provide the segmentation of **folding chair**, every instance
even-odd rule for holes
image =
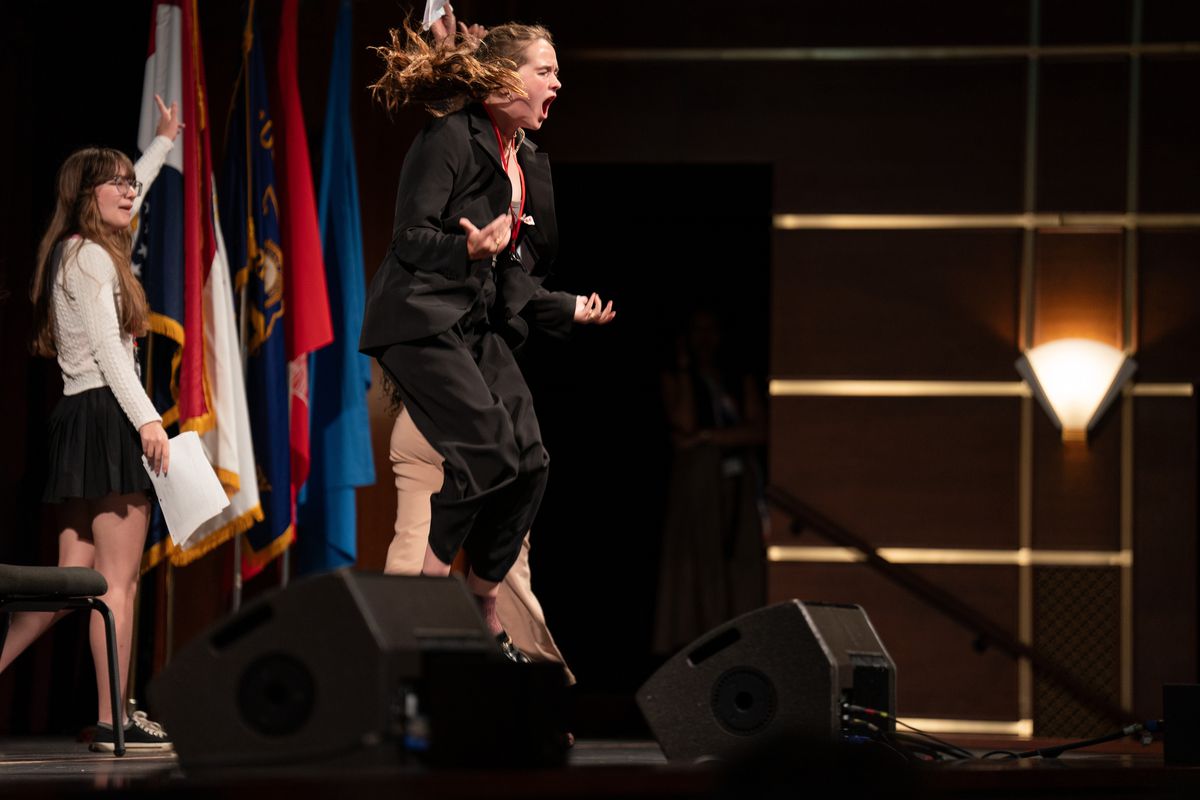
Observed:
[[[52,612],[60,610],[86,608],[101,614],[105,627],[111,704],[114,733],[114,752],[118,757],[125,754],[125,744],[122,720],[115,623],[111,610],[98,598],[109,590],[105,578],[96,570],[80,567],[23,566],[0,564],[0,648],[6,637],[10,620],[9,613],[16,611],[37,611]]]

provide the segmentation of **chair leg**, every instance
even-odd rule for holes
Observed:
[[[111,611],[105,603],[97,598],[91,598],[92,609],[101,614],[105,627],[112,722],[114,733],[114,754],[122,757],[125,753],[124,728],[124,716],[121,702],[120,681],[114,618]]]

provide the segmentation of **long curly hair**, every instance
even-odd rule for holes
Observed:
[[[73,253],[64,252],[60,267],[52,262],[56,247],[72,236],[77,235],[102,247],[112,260],[117,275],[120,294],[119,320],[123,330],[133,336],[144,336],[147,330],[148,306],[143,288],[131,269],[132,232],[130,228],[114,229],[102,220],[95,193],[96,187],[119,175],[131,178],[135,176],[133,164],[124,153],[110,148],[88,147],[75,152],[68,157],[58,172],[56,204],[50,221],[38,247],[36,267],[30,292],[35,311],[34,354],[53,358],[57,353],[54,337],[53,287],[59,269],[70,268]]]
[[[371,48],[384,62],[384,73],[370,88],[374,97],[391,113],[404,106],[419,105],[435,116],[443,116],[456,110],[468,102],[481,101],[490,95],[506,93],[522,97],[528,96],[519,73],[527,46],[540,39],[554,46],[550,32],[542,26],[510,23],[491,28],[480,42],[455,32],[453,43],[433,45],[406,21],[402,29],[389,29],[390,44]]]

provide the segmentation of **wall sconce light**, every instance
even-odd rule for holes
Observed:
[[[1052,421],[1062,432],[1062,441],[1086,441],[1087,434],[1096,424],[1136,368],[1136,363],[1120,350],[1110,345],[1087,339],[1070,338],[1051,341],[1026,351],[1016,362],[1016,369],[1025,380]]]

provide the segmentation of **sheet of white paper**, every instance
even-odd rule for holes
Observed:
[[[422,22],[422,30],[425,31],[429,30],[433,22],[444,16],[447,0],[426,0],[426,4]]]
[[[183,546],[191,535],[204,523],[229,505],[229,500],[207,457],[198,434],[192,430],[171,438],[167,475],[159,475],[153,472],[143,455],[143,465],[151,479],[172,540],[176,546]]]

